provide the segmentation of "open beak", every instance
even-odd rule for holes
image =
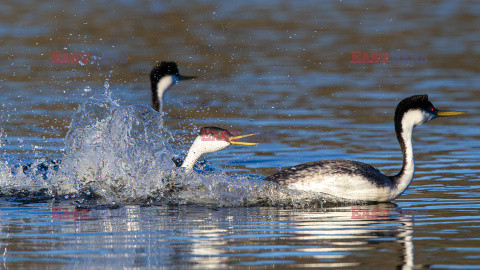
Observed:
[[[178,78],[178,80],[188,80],[196,78],[196,76],[190,76],[180,75],[179,73]]]
[[[229,142],[233,145],[256,145],[259,143],[243,142],[237,142],[233,140],[235,140],[251,136],[258,134],[259,133],[256,133],[252,134],[243,135],[232,137],[229,138]]]
[[[466,113],[466,111],[452,111],[438,110],[436,113],[438,117],[442,117],[453,116],[460,115]]]

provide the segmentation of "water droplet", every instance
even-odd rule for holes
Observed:
[[[84,88],[84,91],[87,93],[91,91],[91,87],[89,86],[88,86]]]

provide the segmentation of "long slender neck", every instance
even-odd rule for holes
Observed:
[[[202,155],[203,154],[200,150],[198,146],[199,141],[198,143],[197,141],[202,139],[199,137],[198,136],[190,148],[181,166],[181,167],[186,168],[187,171],[191,171],[193,169],[194,165],[196,162]]]
[[[157,82],[153,81],[151,82],[152,102],[152,106],[155,110],[160,112],[162,111],[163,103],[163,95],[165,91],[175,84],[175,81],[172,75],[166,75],[168,76],[164,76]]]
[[[414,174],[414,158],[412,140],[412,135],[415,125],[407,114],[402,117],[401,121],[396,121],[395,126],[397,138],[401,148],[403,155],[403,165],[400,171],[397,175],[391,177],[393,184],[391,193],[392,199],[396,198],[406,190],[410,184],[413,178]]]

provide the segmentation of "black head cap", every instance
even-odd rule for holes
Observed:
[[[395,122],[397,122],[397,120],[401,120],[403,114],[412,109],[418,109],[423,110],[427,112],[430,112],[435,113],[436,110],[433,105],[428,99],[428,95],[416,95],[409,97],[402,100],[398,105],[395,112]]]
[[[179,71],[176,63],[174,62],[160,62],[162,63],[156,65],[152,70],[150,74],[150,77],[152,84],[157,84],[160,78],[166,75],[174,75],[179,76]]]

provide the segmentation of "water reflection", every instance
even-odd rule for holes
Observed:
[[[12,238],[8,236],[16,219],[12,208],[0,214],[6,222],[2,227],[2,250],[8,250],[7,262],[21,261],[26,253],[39,258],[32,261],[40,264],[44,256],[52,262],[58,261],[86,265],[95,265],[99,263],[126,267],[159,266],[189,266],[202,269],[208,267],[290,265],[312,268],[358,267],[366,265],[376,267],[394,266],[410,270],[414,265],[414,247],[412,236],[415,228],[414,219],[422,216],[404,215],[405,211],[394,204],[377,204],[379,205],[341,206],[315,210],[294,210],[271,208],[228,208],[212,209],[201,207],[148,207],[130,206],[117,209],[77,209],[66,206],[60,206],[63,217],[59,216],[59,205],[52,205],[49,212],[42,208],[40,217],[50,213],[50,221],[41,223],[26,218],[25,225]],[[22,235],[40,246],[49,242],[62,243],[51,247],[47,250],[18,251],[15,243],[25,241]],[[386,210],[387,215],[375,217],[357,218],[356,206],[369,213]],[[380,259],[371,262],[372,255]],[[49,231],[47,238],[41,232]],[[70,214],[81,212],[82,216]]]

